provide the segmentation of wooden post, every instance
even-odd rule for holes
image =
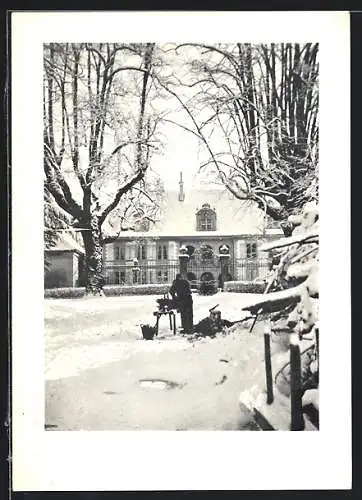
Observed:
[[[301,372],[301,360],[298,334],[294,333],[290,336],[290,359],[291,381],[291,431],[299,431],[304,430],[304,420],[302,410],[302,395]]]
[[[172,313],[170,310],[169,315],[169,322],[170,330],[172,330],[172,325],[173,327],[172,322]]]
[[[269,321],[265,321],[264,328],[264,342],[265,364],[266,381],[267,397],[267,404],[271,404],[274,400],[273,389],[272,369],[271,360],[270,336],[270,326]]]
[[[155,333],[157,337],[159,329],[159,325],[160,315],[157,314],[156,327]]]
[[[177,314],[173,313],[173,332],[175,336],[176,334],[176,315]]]

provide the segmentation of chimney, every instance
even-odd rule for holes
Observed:
[[[180,177],[179,186],[180,184],[179,193],[179,201],[184,201],[185,195],[184,196],[183,185],[182,172],[180,172]]]

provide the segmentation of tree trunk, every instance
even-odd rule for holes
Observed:
[[[95,296],[104,296],[103,287],[104,283],[103,270],[103,248],[102,244],[98,217],[92,217],[90,223],[86,226],[88,230],[82,232],[85,250],[85,260],[86,282],[86,295]]]

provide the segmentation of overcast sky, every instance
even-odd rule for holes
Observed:
[[[152,160],[152,167],[160,176],[164,183],[165,189],[178,189],[178,186],[181,170],[183,174],[184,186],[185,190],[193,188],[200,188],[207,187],[205,180],[206,175],[198,174],[199,164],[200,166],[198,141],[196,137],[176,126],[167,124],[167,141],[164,148],[164,155],[154,156]]]
[[[162,123],[162,132],[164,139],[163,155],[154,156],[152,160],[152,167],[160,176],[164,183],[165,189],[178,189],[179,178],[182,170],[185,190],[193,188],[201,189],[210,187],[210,175],[199,173],[199,166],[209,157],[200,148],[199,140],[190,132],[185,131],[179,126],[169,123]],[[176,75],[182,81],[186,82],[190,79],[189,63],[193,56],[200,57],[198,50],[189,47],[179,50],[176,57],[174,52],[166,51],[176,44],[166,44],[161,47],[167,52],[162,53],[162,59],[165,64],[160,70],[164,76]],[[169,101],[160,100],[158,104],[154,103],[156,110],[158,106],[162,113],[168,108],[169,112],[168,118],[190,129],[195,130],[190,118],[181,107],[177,100],[168,95]],[[196,89],[181,88],[177,86],[173,87],[185,103],[194,93]]]

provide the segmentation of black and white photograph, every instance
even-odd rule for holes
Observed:
[[[328,79],[339,54],[327,44],[341,19],[321,15],[302,36],[288,24],[287,34],[282,34],[283,23],[255,23],[259,31],[268,24],[269,34],[257,37],[250,28],[225,37],[226,24],[213,18],[212,26],[220,26],[220,33],[180,35],[177,14],[170,15],[171,24],[159,22],[160,33],[151,28],[140,34],[118,31],[110,20],[109,37],[103,24],[102,32],[74,31],[78,18],[91,25],[102,14],[69,14],[69,31],[50,31],[51,21],[34,47],[35,60],[14,64],[13,78],[37,70],[36,92],[13,103],[16,112],[26,100],[34,101],[41,122],[30,133],[35,143],[34,178],[28,173],[20,180],[20,165],[13,180],[30,199],[23,200],[14,241],[20,255],[36,253],[34,299],[20,293],[20,282],[30,270],[21,261],[13,273],[19,284],[16,296],[26,298],[26,309],[16,308],[14,347],[28,358],[23,338],[30,335],[32,318],[41,349],[32,348],[32,363],[42,382],[25,396],[29,403],[34,390],[40,402],[34,414],[19,412],[19,426],[35,425],[45,441],[90,455],[94,439],[112,446],[112,471],[115,464],[111,435],[137,440],[121,463],[138,461],[138,445],[148,449],[138,466],[145,469],[154,449],[169,447],[149,431],[194,431],[182,434],[167,433],[194,458],[177,454],[177,460],[202,467],[212,459],[225,461],[221,439],[240,443],[240,451],[251,448],[254,464],[264,446],[272,453],[307,453],[312,444],[279,445],[296,431],[307,432],[302,442],[319,444],[333,428],[333,419],[345,423],[342,379],[330,379],[331,368],[340,366],[336,355],[346,360],[349,338],[341,349],[337,324],[343,316],[343,298],[333,313],[324,290],[343,285],[342,254],[332,268],[323,257],[332,251],[323,241],[333,219],[340,246],[348,244],[343,235],[344,200],[334,197],[330,211],[325,200],[337,167],[329,162],[340,162],[340,190],[348,177],[348,164],[333,137],[331,116],[341,125],[341,142],[347,121],[339,111],[343,107],[328,97]],[[59,483],[61,473],[49,462],[45,467],[52,476],[50,485]],[[323,410],[324,397],[333,400],[335,414]],[[32,218],[34,239],[26,221],[32,206],[38,215]],[[197,459],[207,435],[207,462]],[[333,331],[324,320],[328,311],[333,314]],[[324,18],[327,35],[316,36]],[[190,28],[201,24],[190,14]],[[345,75],[342,56],[336,67]],[[248,431],[284,431],[260,435]],[[22,366],[20,360],[17,367],[20,387]],[[25,410],[26,404],[18,395],[16,400]],[[26,191],[26,178],[35,184]],[[74,469],[67,484],[77,479]],[[325,119],[324,109],[334,109]],[[334,355],[327,354],[331,343]],[[338,219],[336,204],[341,203]]]
[[[318,274],[319,48],[317,43],[223,44],[121,43],[44,43],[44,237],[46,429],[57,430],[318,430],[319,359],[318,350]]]

